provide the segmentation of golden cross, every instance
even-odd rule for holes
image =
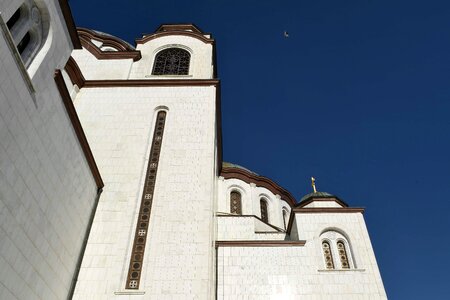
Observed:
[[[315,182],[315,178],[313,177],[311,177],[311,182],[313,189],[314,193],[317,193]]]

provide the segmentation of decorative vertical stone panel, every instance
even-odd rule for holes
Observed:
[[[162,141],[166,117],[166,112],[160,111],[157,116],[150,154],[141,203],[135,232],[135,236],[131,255],[129,268],[126,285],[126,289],[138,289],[140,281],[145,248],[146,243],[150,216],[158,167]]]

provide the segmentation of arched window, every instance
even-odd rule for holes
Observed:
[[[337,243],[337,248],[341,263],[341,267],[344,269],[349,269],[350,267],[348,260],[347,253],[345,246],[345,243],[341,240],[340,239]]]
[[[333,258],[331,250],[330,243],[327,241],[322,241],[322,247],[325,263],[326,269],[334,269],[334,265]]]
[[[189,75],[190,57],[190,53],[184,49],[178,48],[170,48],[161,51],[156,55],[152,73],[152,75]]]
[[[341,233],[333,230],[329,230],[322,233],[320,237],[325,264],[326,269],[350,269],[355,268],[355,262],[351,255],[351,249],[350,244],[347,238]]]
[[[236,191],[232,191],[230,194],[230,211],[232,214],[236,214],[240,215],[242,214],[242,210],[241,195],[240,193]]]
[[[260,199],[261,218],[264,222],[268,223],[269,221],[268,214],[268,210],[267,201],[263,199]]]
[[[48,21],[45,26],[43,25],[41,9],[46,7],[39,8],[34,1],[25,1],[6,22],[7,27],[10,32],[17,50],[21,57],[23,63],[27,68],[39,51],[43,44],[44,36],[45,38],[44,27],[48,31]]]
[[[289,217],[288,213],[286,209],[282,209],[282,214],[284,227],[285,231],[287,229],[287,225],[288,223]]]

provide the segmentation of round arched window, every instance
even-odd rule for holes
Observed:
[[[152,73],[152,75],[189,75],[190,57],[190,53],[184,49],[178,48],[168,48],[157,53],[156,55]]]

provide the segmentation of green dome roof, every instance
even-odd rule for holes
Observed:
[[[253,174],[258,175],[258,174],[246,168],[239,165],[227,162],[222,162],[222,167],[225,168],[237,168],[242,169]]]
[[[322,198],[339,198],[334,195],[330,194],[326,192],[315,192],[311,193],[310,193],[302,197],[299,203],[303,203],[302,202],[307,200],[313,197]]]

